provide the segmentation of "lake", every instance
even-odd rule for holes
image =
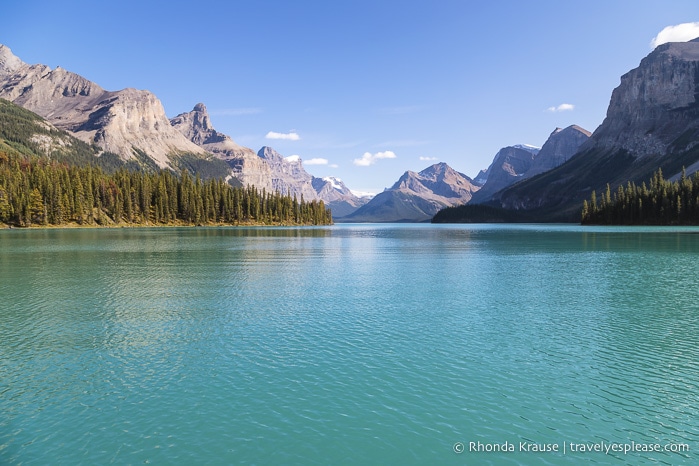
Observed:
[[[699,460],[699,232],[698,228],[584,227],[569,225],[347,225],[291,228],[176,228],[0,230],[0,464],[257,464],[261,465],[590,464],[697,464]]]

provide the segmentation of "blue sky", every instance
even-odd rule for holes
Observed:
[[[620,76],[636,66],[652,50],[651,41],[666,26],[699,21],[699,3],[692,1],[468,1],[191,1],[16,1],[3,0],[0,40],[25,62],[59,66],[82,75],[111,91],[129,87],[150,90],[160,98],[169,117],[192,109],[199,101],[206,104],[216,129],[231,136],[237,143],[256,149],[268,144],[285,156],[300,155],[308,172],[316,176],[338,176],[353,190],[378,192],[391,185],[406,170],[418,171],[440,160],[472,177],[489,164],[500,147],[521,143],[541,146],[554,128],[577,124],[592,131],[603,121],[612,91],[619,83]]]

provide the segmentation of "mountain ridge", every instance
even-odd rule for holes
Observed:
[[[445,163],[441,162],[426,168],[418,173],[411,171],[406,171],[392,186],[377,195],[350,215],[336,219],[337,222],[427,222],[442,208],[466,203],[479,188],[469,177],[455,170]]]
[[[46,65],[28,65],[15,56],[7,46],[1,45],[2,66],[0,66],[0,96],[40,115],[60,129],[66,130],[85,142],[99,146],[103,151],[117,154],[126,161],[136,158],[139,151],[147,155],[159,168],[174,168],[170,155],[192,154],[204,158],[208,156],[207,152],[189,141],[170,125],[161,102],[149,91],[128,88],[118,91],[108,91],[83,77],[59,67],[52,69]]]
[[[593,191],[604,192],[608,183],[613,191],[630,181],[639,185],[652,177],[653,173],[659,169],[670,179],[680,176],[683,167],[687,168],[686,173],[691,174],[699,168],[699,38],[688,42],[677,42],[660,45],[643,59],[637,67],[622,75],[619,85],[613,90],[605,119],[576,153],[564,164],[501,191],[496,205],[502,208],[527,212],[540,221],[579,221],[582,203]]]

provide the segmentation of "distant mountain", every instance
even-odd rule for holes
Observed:
[[[418,173],[407,171],[392,187],[377,195],[366,204],[358,209],[353,214],[335,220],[341,222],[420,222],[429,221],[436,212],[445,207],[463,204],[469,201],[478,188],[469,177],[454,170],[445,163],[437,163]]]
[[[613,91],[605,120],[572,158],[562,165],[502,191],[499,195],[499,205],[505,208],[539,212],[538,217],[542,219],[579,221],[580,206],[593,190],[602,193],[608,183],[613,191],[630,180],[639,184],[649,179],[659,167],[668,178],[680,173],[684,165],[691,174],[699,168],[699,38],[689,42],[662,44],[641,61],[640,66],[622,76],[620,85]]]
[[[479,178],[486,179],[479,191],[475,193],[471,202],[476,203],[487,201],[497,192],[506,187],[522,179],[527,172],[531,169],[534,164],[534,160],[539,151],[537,147],[525,145],[507,146],[499,150],[484,176],[479,173]]]
[[[484,170],[480,170],[476,177],[473,180],[474,184],[478,186],[482,186],[486,183],[488,176],[489,170],[487,169],[482,169]]]
[[[572,125],[564,129],[557,128],[553,131],[541,149],[526,145],[517,145],[503,148],[496,155],[492,163],[486,171],[481,171],[477,179],[483,182],[481,189],[474,196],[470,203],[475,204],[487,202],[498,197],[500,191],[516,183],[552,169],[564,163],[577,152],[580,147],[589,137],[591,133],[576,125]]]
[[[590,132],[576,125],[572,125],[563,129],[557,128],[553,131],[536,156],[531,167],[524,174],[523,179],[532,177],[552,169],[563,164],[578,151],[582,144],[586,142],[592,134]]]
[[[284,157],[271,147],[265,146],[258,151],[257,156],[263,160],[269,165],[271,173],[271,187],[272,191],[278,191],[283,194],[290,193],[300,199],[302,195],[305,201],[317,200],[319,197],[312,184],[313,177],[304,170],[302,163],[302,159],[298,157],[288,158]]]
[[[0,96],[42,116],[58,128],[69,132],[89,144],[94,144],[106,152],[117,154],[124,160],[141,159],[162,168],[173,168],[178,166],[177,159],[183,156],[207,159],[208,155],[204,150],[188,140],[171,126],[160,101],[151,92],[133,89],[126,89],[118,91],[106,91],[96,84],[76,74],[59,67],[52,69],[45,65],[28,65],[12,54],[8,47],[0,44]]]
[[[341,217],[349,215],[368,202],[369,199],[357,196],[349,190],[349,189],[339,178],[331,177],[317,178],[313,176],[312,185],[319,198],[323,200],[327,207],[331,208],[334,217]]]

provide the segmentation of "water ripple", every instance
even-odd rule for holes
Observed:
[[[696,447],[687,454],[637,454],[632,456],[453,453],[454,442],[628,442],[693,443],[698,435],[699,349],[695,346],[699,317],[695,313],[698,239],[678,231],[591,229],[554,226],[495,226],[364,225],[309,229],[194,229],[0,232],[0,294],[7,305],[0,312],[0,464],[167,463],[304,464],[607,464],[611,461],[662,464],[696,464]]]

